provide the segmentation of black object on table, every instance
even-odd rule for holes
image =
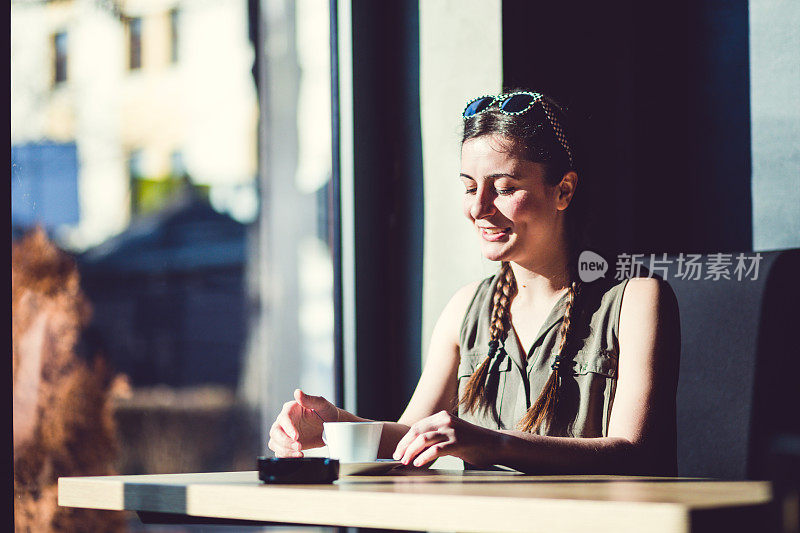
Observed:
[[[264,483],[273,484],[312,484],[333,483],[339,476],[339,460],[320,457],[285,458],[258,457],[258,464],[259,479]]]

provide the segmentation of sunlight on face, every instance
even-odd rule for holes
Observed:
[[[513,261],[523,265],[534,262],[558,245],[563,229],[563,212],[556,208],[557,187],[548,185],[545,181],[545,168],[543,164],[527,161],[514,154],[512,143],[498,135],[486,135],[463,142],[461,154],[461,179],[465,187],[463,210],[466,217],[475,227],[480,239],[482,252],[486,258],[495,261]]]

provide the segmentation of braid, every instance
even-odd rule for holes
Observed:
[[[510,305],[517,292],[516,282],[509,262],[502,262],[501,271],[496,283],[493,297],[490,324],[490,331],[489,350],[487,356],[478,367],[467,382],[463,397],[459,400],[459,405],[465,405],[468,411],[472,412],[480,406],[485,409],[491,405],[495,398],[489,398],[486,392],[486,383],[490,365],[499,348],[501,341],[505,339],[509,325]]]
[[[559,332],[561,338],[555,360],[551,367],[552,371],[538,399],[528,410],[518,424],[517,428],[522,431],[529,432],[535,432],[544,424],[549,425],[554,415],[558,400],[559,375],[561,364],[566,358],[565,351],[568,335],[571,329],[572,319],[576,299],[580,289],[580,283],[574,280],[569,287],[564,317]]]
[[[506,329],[509,322],[508,317],[510,313],[510,304],[517,291],[514,275],[509,263],[503,261],[501,269],[501,274],[498,279],[495,292],[493,296],[493,304],[490,327],[490,340],[499,340],[506,333]]]

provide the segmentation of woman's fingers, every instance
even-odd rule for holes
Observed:
[[[447,436],[437,431],[430,431],[418,435],[406,448],[401,460],[406,465],[411,464],[417,455],[424,451],[428,448],[432,446],[447,440]]]
[[[289,437],[281,426],[276,421],[273,425],[270,431],[270,441],[275,443],[278,446],[289,449],[299,450],[300,443],[297,441]]]
[[[276,421],[272,426],[269,433],[270,437],[268,444],[269,449],[275,452],[278,457],[301,457],[304,455],[300,451],[300,443],[288,437],[283,429]]]
[[[395,451],[393,455],[393,459],[400,460],[405,456],[406,450],[411,443],[420,435],[436,428],[431,426],[427,418],[419,421],[410,427],[409,431],[404,435],[398,443]]]
[[[437,413],[421,420],[412,425],[409,430],[398,443],[393,456],[394,460],[400,460],[404,457],[407,447],[420,435],[432,431],[440,431],[451,427],[453,417],[445,411],[441,411]]]
[[[303,457],[304,455],[302,451],[298,451],[282,447],[277,445],[271,440],[268,445],[271,450],[275,453],[276,457],[282,458],[285,457]]]
[[[339,416],[338,409],[330,402],[322,396],[314,396],[307,394],[300,389],[294,390],[294,400],[304,408],[312,411],[316,411],[323,420],[327,422],[338,422]],[[311,416],[318,416],[311,413]]]
[[[413,461],[413,465],[419,467],[423,466],[428,463],[433,461],[439,457],[448,454],[443,450],[447,445],[446,440],[437,444],[430,446],[421,452]]]
[[[272,431],[268,445],[269,449],[273,450],[278,457],[302,457],[302,452],[287,439],[285,440],[279,436],[272,436]],[[277,435],[281,430],[278,428],[275,432]]]
[[[312,448],[323,445],[321,438],[322,424],[313,413],[296,402],[292,401],[285,404],[281,412],[276,419],[276,423],[283,431],[287,437],[293,441],[297,441],[299,448],[295,448],[298,450],[305,448]]]
[[[393,454],[393,460],[400,460],[404,457],[406,450],[408,446],[418,435],[412,427],[401,439],[398,443],[395,451]]]
[[[295,402],[287,402],[277,418],[277,422],[288,437],[294,440],[300,440],[300,435],[299,428],[300,416],[302,416],[302,407]]]
[[[312,411],[312,407],[304,406],[297,400],[285,402],[270,431],[270,440],[268,444],[269,448],[274,451],[282,457],[303,457],[302,448],[312,448],[322,445],[321,436],[322,423]],[[294,395],[304,402],[323,407],[328,406],[335,410],[334,406],[321,397],[306,395],[298,389]],[[338,411],[329,416],[338,417]]]

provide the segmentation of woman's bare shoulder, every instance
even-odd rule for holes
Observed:
[[[628,348],[655,356],[657,352],[680,352],[680,322],[677,298],[672,288],[666,281],[656,278],[631,278],[626,285],[620,311],[620,324],[619,328],[620,344],[622,349]]]
[[[649,310],[655,310],[658,314],[677,312],[677,300],[673,290],[669,283],[662,279],[646,277],[636,277],[628,280],[624,287],[622,303],[622,310],[625,314],[634,315]]]
[[[474,297],[480,285],[486,283],[486,279],[481,279],[466,284],[457,290],[451,298],[451,302],[456,306],[462,308],[463,312]]]
[[[487,282],[487,279],[481,279],[466,284],[457,290],[452,296],[442,312],[438,322],[438,327],[447,332],[456,339],[466,312],[475,297],[478,290],[481,285]]]

